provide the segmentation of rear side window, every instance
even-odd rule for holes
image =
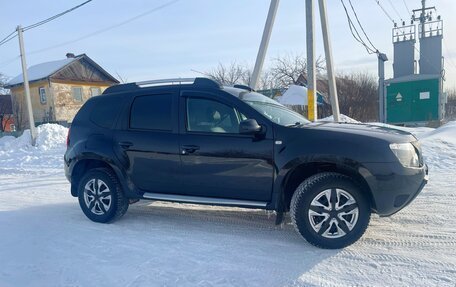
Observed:
[[[104,128],[111,128],[113,125],[122,107],[123,99],[118,97],[110,96],[103,97],[97,98],[98,100],[95,105],[91,112],[90,120],[97,125]]]
[[[130,117],[130,128],[135,129],[157,130],[170,131],[172,130],[172,121],[171,117],[172,107],[172,96],[168,94],[159,94],[157,95],[140,96],[135,99],[132,105]]]

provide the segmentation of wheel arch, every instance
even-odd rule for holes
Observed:
[[[362,191],[368,198],[371,208],[375,210],[375,202],[372,194],[372,190],[368,183],[360,171],[362,167],[359,163],[350,162],[350,163],[333,162],[333,161],[322,160],[320,161],[302,162],[289,169],[284,176],[280,192],[280,201],[278,209],[282,211],[289,211],[290,207],[291,199],[297,187],[306,179],[316,174],[324,172],[334,172],[342,174],[352,178]]]
[[[106,161],[98,158],[85,158],[77,161],[74,165],[72,169],[71,176],[71,195],[77,198],[78,194],[78,189],[79,183],[84,174],[88,171],[92,169],[99,168],[105,168],[113,172],[121,184],[123,186],[124,186],[118,170]]]

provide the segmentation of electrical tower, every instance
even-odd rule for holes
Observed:
[[[386,122],[395,124],[408,125],[428,125],[437,126],[443,118],[445,101],[443,94],[443,77],[444,73],[442,51],[443,29],[443,21],[440,16],[434,17],[435,7],[426,7],[426,0],[421,0],[422,8],[412,10],[413,14],[409,25],[402,21],[402,27],[395,24],[392,33],[392,40],[394,48],[393,78],[385,81],[385,106]],[[416,42],[416,23],[418,27],[419,49],[415,46]],[[417,63],[416,56],[419,59]]]

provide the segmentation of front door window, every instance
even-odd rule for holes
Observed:
[[[237,134],[239,131],[239,115],[235,109],[229,106],[213,100],[198,98],[187,98],[187,131],[194,132],[224,133]]]

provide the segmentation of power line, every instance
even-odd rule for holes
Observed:
[[[124,25],[136,20],[147,15],[165,8],[174,4],[181,0],[173,0],[161,5],[142,13],[121,22],[93,32],[78,38],[58,44],[44,48],[32,51],[27,54],[34,54],[44,52],[53,49],[68,45],[94,36],[108,31]]]
[[[92,1],[93,0],[88,0],[74,7],[64,11],[60,13],[41,21],[30,25],[23,28],[23,31],[26,31],[37,27],[47,23],[64,15],[83,6]]]
[[[16,37],[17,37],[16,31],[14,31],[1,40],[0,41],[0,45],[1,47],[4,43],[5,44],[10,41]]]
[[[388,1],[396,14],[399,18],[402,22],[403,20],[400,14],[391,0],[388,0]]]
[[[92,1],[93,0],[88,0],[74,7],[64,11],[60,13],[46,19],[33,24],[27,26],[23,28],[23,32],[37,27],[47,23],[62,16],[83,6]],[[17,37],[16,31],[13,31],[8,35],[0,41],[0,46],[10,41],[16,37]]]
[[[393,19],[385,9],[380,3],[379,0],[374,0],[384,13],[393,24],[395,24],[395,21]]]
[[[362,25],[352,4],[351,0],[348,0],[352,10],[359,25],[363,33],[370,44],[375,51],[379,51],[378,50],[373,44],[365,31]]]
[[[369,47],[362,39],[351,18],[349,14],[346,6],[343,0],[340,0],[343,6],[344,10],[346,14],[347,20],[349,25],[350,31],[354,39],[362,45],[364,46],[364,47],[370,55],[371,54],[376,53],[376,51],[375,47]]]
[[[15,34],[16,31],[14,31],[12,32],[5,37],[1,40],[0,39],[0,44],[1,44],[11,36],[14,34]]]
[[[412,15],[411,11],[408,6],[406,2],[406,0],[402,0],[405,7],[410,17],[412,17]]]

